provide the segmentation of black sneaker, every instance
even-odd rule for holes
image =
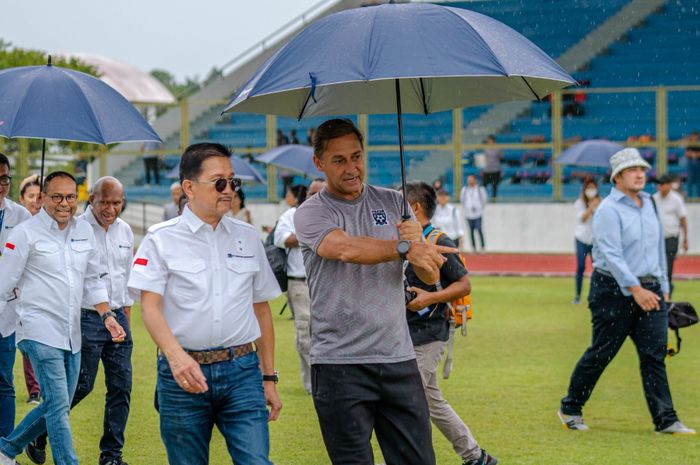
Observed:
[[[463,465],[498,465],[498,459],[488,454],[485,450],[481,449],[481,455],[479,459],[465,460],[463,461]]]
[[[28,444],[25,448],[25,453],[28,458],[34,463],[40,465],[46,463],[46,455],[45,446],[41,447],[37,443],[37,439]]]
[[[128,465],[127,463],[123,461],[121,457],[117,457],[115,458],[105,460],[107,461],[100,460],[99,465]]]

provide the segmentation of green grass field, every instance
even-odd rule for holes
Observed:
[[[653,464],[700,465],[700,437],[670,437],[656,435],[645,404],[633,345],[628,341],[601,379],[584,413],[592,431],[579,433],[564,430],[555,415],[560,398],[564,395],[572,368],[590,340],[589,312],[585,305],[574,306],[569,303],[573,293],[573,279],[537,278],[474,278],[475,319],[470,323],[468,337],[457,339],[455,368],[450,379],[441,383],[445,396],[470,427],[482,446],[497,456],[503,465],[610,465]],[[276,465],[311,465],[328,463],[311,397],[305,394],[299,380],[298,358],[294,348],[294,329],[288,312],[278,316],[281,300],[274,304],[277,347],[277,365],[282,377],[279,388],[284,406],[280,420],[271,425],[271,458]],[[156,350],[139,319],[139,311],[134,309],[134,389],[124,457],[131,465],[157,465],[166,463],[165,452],[159,436],[158,417],[153,407]],[[676,408],[682,420],[691,427],[700,428],[700,329],[700,325],[683,331],[684,341],[682,354],[668,361],[668,371]],[[82,464],[96,464],[99,456],[98,442],[101,434],[104,388],[100,377],[95,391],[76,408],[71,415],[75,445]],[[460,462],[446,440],[434,429],[433,439],[438,464],[456,464]],[[675,298],[700,303],[700,282],[678,282]],[[210,462],[214,465],[230,463],[223,441],[218,433],[212,442]],[[16,368],[18,400],[18,422],[27,409],[19,356]],[[30,462],[21,455],[18,460],[24,465]]]

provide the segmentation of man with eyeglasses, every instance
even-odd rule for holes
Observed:
[[[277,419],[282,405],[276,390],[277,374],[274,368],[274,333],[268,301],[281,294],[257,232],[252,226],[227,216],[234,191],[240,189],[240,179],[233,177],[229,150],[219,144],[201,143],[192,145],[185,150],[180,163],[180,181],[188,202],[181,216],[151,227],[136,254],[128,284],[133,298],[140,296],[144,324],[159,348],[156,399],[159,410],[161,435],[171,465],[206,465],[209,460],[209,444],[214,423],[224,437],[233,462],[238,465],[270,465],[268,421]]]
[[[124,444],[124,434],[129,413],[132,378],[131,358],[133,346],[130,329],[130,311],[133,301],[128,295],[127,284],[133,256],[133,233],[128,224],[119,218],[123,206],[124,192],[122,184],[116,178],[108,176],[97,180],[89,198],[89,206],[80,218],[90,224],[95,234],[99,257],[97,263],[103,271],[112,313],[126,332],[124,341],[114,342],[101,317],[93,306],[84,301],[81,307],[82,348],[81,353],[81,365],[77,388],[71,405],[72,409],[93,390],[100,360],[104,366],[106,393],[103,433],[100,443],[99,465],[126,465],[121,458]],[[26,454],[34,463],[41,464],[45,462],[45,437],[31,443],[26,447]]]
[[[16,319],[14,306],[16,298],[14,291],[7,295],[0,295],[0,438],[7,435],[14,429],[15,409],[15,394],[13,380],[13,369],[16,351],[15,344],[15,331]],[[8,235],[18,224],[30,218],[31,214],[22,206],[7,198],[11,183],[10,168],[10,161],[4,154],[0,153],[0,255],[2,255],[2,247],[5,243]],[[4,266],[0,259],[0,267]]]
[[[20,290],[17,306],[18,320],[16,334],[18,348],[29,357],[42,387],[43,402],[30,411],[10,434],[0,439],[0,465],[15,465],[15,458],[35,438],[47,431],[52,448],[53,461],[57,465],[76,465],[78,461],[73,447],[68,413],[78,380],[82,340],[80,322],[81,301],[95,306],[114,342],[122,340],[127,335],[110,310],[105,282],[101,279],[104,272],[99,265],[99,253],[93,230],[87,222],[74,218],[77,204],[77,185],[73,175],[59,171],[47,175],[43,188],[44,205],[38,214],[14,228],[5,242],[0,271],[0,295],[6,295],[18,286]]]

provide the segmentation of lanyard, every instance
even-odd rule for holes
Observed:
[[[423,230],[423,237],[426,238],[427,238],[434,228],[432,224],[430,222]]]
[[[3,210],[0,210],[0,234],[2,231],[2,229],[5,212],[5,209],[1,209]],[[1,244],[0,247],[2,246]]]

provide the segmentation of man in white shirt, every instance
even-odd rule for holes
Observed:
[[[78,463],[72,442],[68,412],[78,379],[81,347],[80,308],[82,300],[95,306],[114,341],[122,340],[125,336],[124,330],[109,311],[107,290],[98,265],[98,251],[94,233],[89,224],[74,218],[77,204],[77,185],[73,176],[65,172],[54,172],[46,177],[43,188],[44,206],[38,214],[15,227],[5,242],[0,271],[0,295],[6,295],[18,286],[20,290],[17,306],[18,322],[16,332],[18,348],[31,359],[41,386],[43,402],[34,408],[9,435],[0,439],[0,465],[15,465],[14,458],[35,438],[47,430],[51,442],[53,459],[56,465],[73,465]]]
[[[674,179],[670,175],[664,174],[657,179],[657,191],[653,197],[663,228],[665,243],[668,280],[670,285],[670,295],[673,291],[672,277],[673,271],[673,267],[679,247],[684,251],[688,251],[687,214],[683,197],[672,189]]]
[[[460,195],[460,199],[464,214],[470,229],[470,237],[472,248],[474,252],[478,252],[475,239],[475,231],[479,236],[481,244],[481,250],[484,251],[485,245],[482,228],[482,215],[487,202],[487,193],[485,187],[478,185],[475,176],[471,175],[467,177],[467,185],[463,187]]]
[[[104,177],[97,180],[89,199],[90,204],[81,218],[91,225],[95,234],[99,256],[98,265],[103,271],[111,311],[127,334],[122,342],[113,342],[111,336],[102,323],[100,314],[84,300],[81,311],[82,346],[81,355],[81,368],[76,391],[71,405],[72,409],[93,390],[100,360],[103,362],[107,389],[102,437],[100,443],[99,465],[122,465],[122,451],[124,444],[124,434],[129,412],[132,377],[131,357],[133,346],[130,329],[130,311],[133,300],[129,297],[127,285],[133,254],[133,234],[128,224],[119,218],[122,209],[124,196],[122,184],[114,177]],[[26,453],[34,463],[43,463],[45,459],[45,437],[28,445]]]
[[[288,249],[287,258],[287,299],[293,313],[296,335],[296,348],[300,358],[300,369],[302,384],[307,393],[311,395],[311,371],[309,358],[310,342],[310,298],[302,254],[296,234],[294,223],[294,214],[305,199],[307,193],[305,186],[298,185],[290,188],[295,205],[285,211],[278,220],[274,233],[274,245],[279,248]]]
[[[15,394],[13,380],[13,370],[16,352],[15,343],[15,331],[16,319],[14,307],[16,298],[14,291],[5,296],[0,295],[0,437],[6,436],[14,429],[15,407]],[[4,154],[0,153],[0,255],[2,255],[2,249],[10,232],[21,222],[30,218],[31,214],[23,207],[7,198],[11,183],[10,168],[10,161]]]
[[[456,248],[460,247],[461,238],[464,232],[457,207],[449,203],[450,197],[446,190],[439,190],[437,193],[437,205],[431,221],[433,225],[445,233],[454,243]]]
[[[237,465],[270,464],[268,421],[277,419],[282,405],[276,390],[277,375],[274,369],[274,333],[268,300],[279,296],[281,292],[267,261],[263,245],[254,227],[227,216],[234,191],[240,189],[240,179],[233,177],[229,150],[220,144],[202,143],[187,147],[180,164],[180,181],[188,200],[182,215],[169,221],[152,226],[136,254],[128,284],[133,297],[140,295],[144,325],[159,348],[156,400],[159,408],[161,433],[170,465],[206,465],[209,458],[209,446],[213,425],[217,426],[224,437],[233,460]]]
[[[172,202],[164,206],[163,221],[169,220],[179,215],[179,202],[182,192],[182,190],[179,182],[178,181],[171,183],[170,190],[171,198]]]

